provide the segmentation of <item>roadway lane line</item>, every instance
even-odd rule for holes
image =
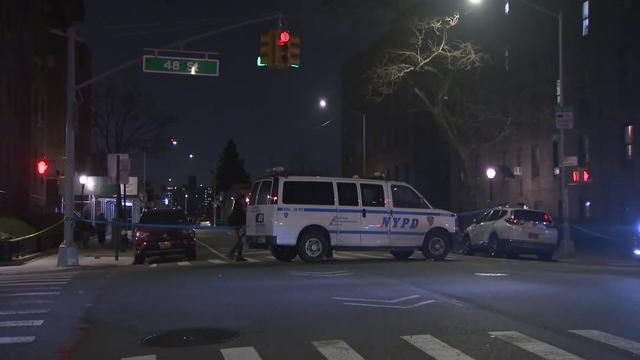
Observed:
[[[427,300],[411,305],[405,305],[407,306],[399,305],[376,304],[360,303],[355,303],[347,302],[343,303],[344,305],[357,306],[368,307],[383,308],[387,308],[404,309],[415,308],[424,305],[437,302],[437,300]]]
[[[347,344],[340,340],[327,340],[325,341],[313,341],[312,343],[316,348],[326,359],[331,360],[363,360],[365,359],[361,356]]]
[[[225,360],[261,360],[261,358],[253,347],[237,347],[235,348],[226,348],[220,350]]]
[[[26,343],[30,343],[34,341],[35,340],[35,336],[24,336],[22,337],[0,337],[0,344],[11,344]]]
[[[496,337],[520,348],[535,354],[544,359],[551,360],[582,360],[581,358],[551,345],[527,336],[515,331],[498,331],[496,332],[488,332],[491,336]]]
[[[0,283],[0,287],[6,287],[27,286],[39,286],[58,285],[65,285],[68,283],[66,282],[46,282],[42,283],[38,282],[39,283]]]
[[[17,301],[17,303],[22,304],[49,304],[55,302],[52,300],[34,299],[24,299],[26,300],[21,300]]]
[[[596,330],[569,330],[569,332],[585,337],[598,342],[602,343],[627,351],[636,355],[640,355],[640,343],[620,337],[610,334]]]
[[[47,313],[51,310],[49,309],[26,309],[22,310],[0,310],[0,316],[12,315],[33,314],[38,314]]]
[[[218,264],[227,264],[228,262],[223,260],[213,259],[209,259],[208,261],[209,263]]]
[[[26,293],[22,293],[4,294],[0,295],[0,297],[10,297],[29,296],[41,296],[56,295],[60,295],[60,292],[28,292]]]
[[[156,360],[156,355],[144,355],[142,356],[138,356],[123,358],[120,360]]]
[[[418,348],[436,360],[473,360],[473,359],[460,351],[451,347],[445,343],[430,335],[415,335],[413,336],[402,336],[402,338]]]
[[[181,261],[176,263],[178,264],[176,265],[181,266],[189,266],[192,264],[188,261]]]
[[[226,258],[223,254],[214,249],[206,244],[196,239],[194,240],[199,244],[203,246],[213,253],[222,258]]]
[[[56,290],[60,290],[63,288],[59,287],[33,287],[31,288],[26,289],[22,288],[21,289],[11,288],[0,288],[0,292],[6,292],[22,290],[37,291],[45,291]]]
[[[354,252],[350,252],[349,254],[357,257],[366,258],[385,259],[392,259],[389,257],[379,255],[362,253]]]
[[[158,264],[156,263],[152,264],[149,265],[150,268],[154,268],[158,266]]]
[[[44,322],[44,320],[18,320],[14,321],[0,321],[0,327],[13,327],[32,326],[41,326]]]
[[[71,280],[71,278],[65,277],[61,278],[56,278],[34,279],[0,279],[0,283],[20,283],[41,282],[50,282],[54,281],[55,282],[62,281],[67,282]]]
[[[337,300],[352,301],[370,302],[389,303],[396,303],[420,297],[419,295],[412,295],[406,297],[390,300],[373,299],[359,298],[353,298],[337,297],[333,297],[331,298]]]
[[[246,260],[251,263],[261,262],[262,261],[257,259],[251,258],[249,258],[245,257]]]

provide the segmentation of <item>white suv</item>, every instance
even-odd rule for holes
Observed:
[[[486,250],[490,256],[497,257],[504,255],[515,257],[519,254],[535,254],[542,260],[551,260],[558,245],[558,235],[556,227],[550,215],[542,211],[524,209],[520,208],[498,207],[487,211],[475,220],[472,225],[467,228],[463,234],[462,240],[465,252],[470,255],[477,250]]]

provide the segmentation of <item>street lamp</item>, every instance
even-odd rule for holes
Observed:
[[[563,251],[565,256],[572,256],[574,252],[574,245],[570,235],[569,212],[570,203],[567,182],[567,171],[564,163],[565,153],[565,129],[561,128],[560,133],[559,156],[560,180],[562,220],[562,233],[563,237],[562,244]],[[518,2],[546,15],[550,16],[557,20],[558,26],[558,69],[559,73],[558,96],[558,108],[564,107],[564,92],[563,45],[563,20],[564,18],[562,9],[555,11],[547,9],[528,0],[515,0]],[[479,4],[483,0],[468,0],[470,3]],[[506,6],[505,10],[509,9]]]
[[[195,158],[194,157],[194,154],[190,153],[189,155],[188,153],[188,158],[191,159]]]
[[[170,141],[173,146],[177,146],[178,145],[178,141],[177,140],[172,138]]]
[[[322,98],[319,101],[319,107],[323,109],[327,107],[327,103],[326,99]]]
[[[493,167],[489,167],[486,171],[486,175],[489,180],[489,202],[492,203],[493,201],[493,179],[494,179],[496,175],[496,171]]]
[[[84,194],[85,186],[88,181],[88,177],[85,175],[80,175],[79,178],[79,182],[81,185],[81,198],[80,215],[81,220],[83,217]]]

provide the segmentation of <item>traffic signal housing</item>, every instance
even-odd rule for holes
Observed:
[[[49,164],[47,160],[43,158],[41,158],[36,161],[36,171],[37,175],[42,176],[46,176],[48,173]]]
[[[258,61],[258,66],[266,66],[270,67],[274,65],[275,47],[274,48],[276,30],[272,30],[260,36],[260,53]]]
[[[275,63],[276,67],[280,68],[284,68],[289,66],[289,44],[291,36],[289,32],[285,30],[278,30],[277,33],[275,48]]]
[[[292,67],[300,67],[300,37],[293,35],[290,38],[288,48],[288,65]]]
[[[590,170],[587,168],[583,168],[579,167],[577,168],[573,168],[570,172],[569,182],[572,184],[581,184],[588,183],[591,181],[591,177]]]

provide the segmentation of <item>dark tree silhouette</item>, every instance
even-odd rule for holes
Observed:
[[[250,181],[250,177],[244,167],[244,161],[239,156],[235,142],[231,139],[229,139],[226,144],[224,149],[219,159],[216,169],[216,191],[228,191],[233,185],[247,183]]]

